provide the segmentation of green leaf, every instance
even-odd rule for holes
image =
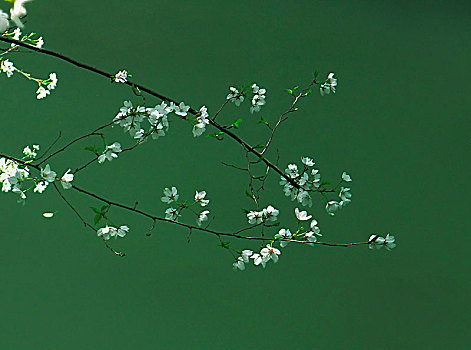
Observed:
[[[238,128],[240,123],[245,120],[243,119],[236,119],[236,120],[232,122],[231,126],[237,128]]]
[[[285,89],[284,91],[290,94],[293,94],[293,91],[290,89]]]
[[[222,241],[219,244],[218,242],[218,246],[220,246],[226,249],[229,249],[231,242],[227,241],[226,242]]]
[[[97,214],[94,218],[94,224],[97,225],[100,221],[102,217],[101,215]]]
[[[101,214],[101,211],[94,207],[89,207],[97,214]]]
[[[109,205],[104,205],[103,207],[102,205],[101,212],[103,212],[109,208]]]
[[[257,122],[260,124],[262,124],[269,125],[267,121],[262,117],[259,118],[261,119]]]
[[[208,137],[213,137],[219,139],[217,140],[221,140],[223,136],[226,133],[224,132],[219,132],[217,133],[212,133],[205,136]]]

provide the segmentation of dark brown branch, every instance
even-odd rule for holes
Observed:
[[[90,224],[84,220],[78,211],[67,199],[61,192],[58,188],[55,182],[54,181],[53,185],[59,195],[74,212],[79,218],[85,226],[91,228],[96,234],[96,231],[94,227]],[[112,252],[116,255],[119,256],[124,257],[125,255],[124,253],[114,250],[102,236],[102,239],[106,247]]]
[[[11,43],[41,53],[55,57],[70,63],[78,67],[88,70],[105,77],[111,79],[113,78],[114,74],[107,72],[86,64],[82,63],[57,52],[27,44],[21,41],[2,36],[0,36],[0,41]],[[288,176],[262,154],[255,149],[242,139],[227,128],[222,126],[212,119],[208,119],[209,123],[214,127],[223,132],[240,144],[247,150],[255,155],[268,166],[270,167],[294,187],[301,190],[301,186]],[[134,83],[129,80],[123,83],[133,88],[136,88],[162,100],[168,102],[172,102],[178,105],[178,102],[172,99],[162,95],[154,91],[139,84]],[[190,108],[188,112],[195,116],[200,113],[192,108]]]

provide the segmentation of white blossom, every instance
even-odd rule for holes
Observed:
[[[33,144],[32,149],[28,146],[24,147],[23,152],[24,155],[30,158],[34,158],[37,156],[37,152],[35,152],[39,150],[39,145],[34,145]]]
[[[18,193],[20,197],[19,198],[17,201],[17,203],[19,203],[25,205],[25,201],[27,197],[24,191],[17,185],[15,185],[12,190],[12,192],[17,193]]]
[[[337,80],[337,79],[333,77],[334,75],[334,73],[330,73],[324,83],[320,85],[320,92],[323,97],[326,94],[330,94],[330,90],[331,91],[334,93],[336,92]]]
[[[198,215],[197,222],[198,226],[201,226],[203,222],[208,220],[208,214],[211,213],[207,210],[206,210],[202,212]]]
[[[0,10],[0,33],[1,33],[5,32],[8,28],[9,27],[8,14]]]
[[[6,74],[8,78],[12,76],[16,68],[14,66],[12,62],[11,62],[7,59],[2,59],[0,65],[0,69]]]
[[[312,205],[312,200],[310,195],[307,191],[303,190],[300,190],[297,197],[298,198],[298,202],[302,204],[304,206],[309,205],[310,208]]]
[[[4,158],[0,158],[0,182],[2,182],[2,191],[7,192],[11,190],[13,185],[14,186],[29,176],[29,170],[26,166],[20,169],[20,165],[16,162],[9,159]]]
[[[15,0],[13,8],[10,9],[10,17],[12,21],[14,21],[17,26],[17,27],[22,28],[23,24],[20,19],[25,16],[27,12],[24,6],[25,3],[32,0]]]
[[[205,132],[205,126],[209,124],[207,108],[203,105],[200,109],[200,114],[196,117],[195,122],[195,124],[193,128],[193,134],[194,138],[199,136]]]
[[[334,216],[336,212],[341,206],[339,202],[335,201],[329,201],[326,205],[326,210],[329,215]]]
[[[39,37],[39,39],[37,39],[36,45],[37,46],[35,47],[42,48],[44,44],[44,40],[43,37]]]
[[[175,208],[171,207],[167,209],[166,208],[165,215],[165,219],[175,221],[179,215],[178,210],[179,209],[173,209]]]
[[[47,182],[49,181],[41,181],[35,184],[34,192],[42,193],[45,190],[49,183]]]
[[[172,203],[173,201],[177,201],[179,197],[177,188],[176,187],[172,187],[172,189],[166,188],[163,191],[164,196],[162,198],[161,196],[161,201],[165,203]]]
[[[249,211],[251,212],[247,213],[248,223],[251,224],[258,224],[262,222],[263,222],[263,211],[261,212],[253,211]]]
[[[50,91],[46,89],[42,86],[39,86],[38,90],[36,91],[37,95],[37,99],[42,99],[46,97],[46,96],[50,94]]]
[[[49,164],[47,164],[44,169],[41,169],[41,175],[43,179],[49,182],[53,182],[54,181],[56,176],[56,172],[52,171]]]
[[[238,91],[235,87],[230,87],[231,92],[227,95],[226,99],[231,101],[232,102],[237,106],[241,106],[240,105],[244,100],[244,95]]]
[[[233,264],[233,270],[236,271],[238,270],[243,271],[245,270],[245,263],[242,257],[238,257],[236,261]]]
[[[98,158],[98,163],[102,163],[106,160],[112,161],[113,159],[118,157],[118,153],[122,152],[120,143],[116,142],[115,141],[112,145],[108,145],[106,149],[103,152]]]
[[[378,235],[374,234],[372,235],[371,235],[368,241],[369,243],[369,248],[372,249],[380,249],[384,246],[387,250],[390,250],[396,247],[395,241],[395,237],[391,235],[387,234],[386,237],[382,237]]]
[[[68,169],[64,175],[60,178],[61,183],[64,189],[70,189],[72,186],[71,182],[72,182],[74,178],[74,174],[68,173],[72,170],[70,169]]]
[[[190,106],[184,104],[184,102],[181,102],[179,105],[174,107],[174,113],[181,116],[186,116],[188,111],[190,108]]]
[[[306,185],[307,181],[308,183],[309,177],[309,176],[307,172],[304,172],[298,180],[299,185],[302,186]]]
[[[206,195],[206,191],[202,191],[200,192],[196,191],[195,198],[195,202],[199,203],[202,207],[206,206],[208,205],[210,201],[208,199],[204,199]]]
[[[350,188],[347,188],[341,187],[341,188],[339,195],[340,199],[341,197],[341,201],[342,205],[344,205],[352,200],[350,199],[352,195],[349,191],[350,191]]]
[[[125,237],[125,236],[129,230],[129,227],[125,226],[120,226],[120,228],[118,228],[116,234],[115,238],[120,237]]]
[[[48,89],[51,90],[55,89],[56,86],[58,81],[56,73],[50,73],[49,78],[50,81],[47,86]]]
[[[285,171],[286,174],[292,178],[295,178],[299,176],[298,169],[296,164],[289,164],[286,170]]]
[[[352,180],[350,175],[345,172],[343,172],[342,175],[342,179],[347,182],[351,182]]]
[[[276,221],[279,214],[279,210],[274,208],[274,207],[270,205],[262,211],[265,217],[268,221]]]
[[[313,185],[317,188],[321,187],[320,186],[321,175],[319,174],[319,170],[315,169],[312,169],[311,174]]]
[[[285,229],[283,228],[279,230],[279,232],[273,237],[276,239],[292,239],[292,234],[289,229]],[[280,245],[282,248],[286,246],[289,242],[290,241],[285,241],[281,240],[280,243]]]
[[[127,80],[128,74],[126,70],[121,70],[123,71],[120,71],[114,75],[114,82],[123,83],[127,82]]]
[[[312,218],[312,215],[308,215],[307,211],[302,211],[300,212],[298,208],[295,208],[295,214],[298,220],[300,221],[304,221],[308,220]]]
[[[311,222],[310,227],[311,227],[311,231],[312,231],[316,234],[320,236],[322,236],[322,234],[320,234],[320,228],[316,225],[318,224],[317,220],[313,219]]]
[[[262,105],[263,106],[266,102],[265,100],[266,96],[265,97],[266,90],[264,89],[260,89],[256,84],[252,84],[252,92],[254,93],[251,103],[252,101],[252,105],[250,108],[250,112],[252,113],[261,111],[260,110]]]
[[[253,259],[255,265],[257,266],[261,264],[265,269],[266,265],[266,264],[270,257],[269,255],[262,256],[261,254],[257,253],[255,253],[249,258]]]
[[[21,31],[21,29],[20,28],[16,28],[13,32],[14,36],[13,34],[13,39],[18,40],[20,39]],[[13,43],[12,46],[14,45]]]
[[[267,257],[266,260],[267,261],[271,259],[272,260],[276,263],[278,260],[281,253],[278,249],[268,244],[266,247],[261,250],[260,255],[264,257]]]
[[[317,242],[317,238],[314,232],[310,231],[305,233],[305,239],[311,243],[306,243],[309,245],[314,245],[315,242]]]
[[[111,226],[106,225],[106,226],[97,230],[97,236],[101,237],[105,240],[109,240],[112,236],[113,237],[117,235],[117,229]]]
[[[322,236],[320,233],[320,229],[317,225],[317,220],[313,219],[310,225],[311,229],[310,231],[305,233],[305,239],[310,242],[308,245],[314,245],[315,242],[317,242],[317,236]]]
[[[315,163],[312,158],[306,157],[302,157],[301,159],[303,164],[304,164],[309,167],[314,166],[315,164]]]
[[[107,240],[114,237],[116,239],[119,237],[124,238],[129,230],[129,227],[123,225],[118,228],[105,226],[107,227],[103,228],[101,234],[98,234],[98,236],[103,236],[105,240]]]
[[[249,259],[253,253],[253,251],[251,250],[246,249],[241,252],[241,256],[244,262],[247,263],[249,262]]]

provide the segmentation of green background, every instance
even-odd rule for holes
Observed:
[[[314,157],[324,179],[337,180],[344,169],[352,175],[353,202],[333,219],[324,213],[320,196],[310,211],[318,221],[327,242],[365,241],[371,233],[394,234],[399,246],[391,252],[372,252],[365,247],[339,248],[287,245],[278,262],[263,269],[251,266],[243,273],[231,272],[232,259],[213,236],[195,232],[187,244],[187,231],[172,225],[159,225],[151,237],[144,236],[150,221],[116,209],[112,212],[114,221],[131,226],[129,236],[112,244],[128,254],[124,259],[112,255],[49,188],[42,196],[33,194],[24,208],[11,193],[1,195],[0,302],[0,349],[8,349],[425,349],[469,349],[469,217],[470,69],[470,7],[467,1],[283,1],[62,1],[38,0],[27,4],[28,16],[25,30],[42,34],[48,48],[111,72],[126,68],[135,81],[196,108],[206,104],[213,114],[224,101],[229,86],[256,82],[267,90],[267,103],[261,114],[272,122],[291,102],[284,89],[309,82],[313,71],[319,68],[322,77],[335,71],[339,82],[336,96],[321,97],[317,92],[300,103],[300,110],[280,130],[275,139],[282,168],[306,155]],[[216,229],[228,231],[246,225],[240,208],[253,206],[244,195],[247,175],[221,165],[222,160],[243,165],[244,151],[231,140],[193,139],[190,125],[175,120],[167,137],[147,144],[103,166],[94,165],[76,176],[75,184],[131,206],[138,199],[140,208],[161,215],[166,207],[159,201],[164,187],[177,186],[182,196],[190,199],[195,189],[208,191]],[[127,88],[53,58],[32,53],[16,53],[9,56],[15,65],[40,77],[56,71],[60,80],[56,90],[43,101],[35,101],[35,85],[18,76],[0,75],[0,152],[18,156],[25,144],[40,143],[44,148],[62,132],[61,144],[113,119],[124,99],[140,102]],[[268,136],[245,105],[239,109],[229,106],[219,121],[247,118],[239,133],[255,144]],[[280,207],[283,226],[294,227],[293,203],[285,199],[275,177],[269,182],[261,204]],[[82,147],[99,141],[90,139],[50,162],[61,173],[90,159]],[[69,190],[68,197],[91,222],[92,214],[88,207],[100,204]],[[129,146],[131,139],[115,128],[107,138]],[[235,240],[235,247],[258,249],[255,243]],[[59,210],[55,219],[45,220],[42,211]],[[148,106],[160,102],[148,96]]]

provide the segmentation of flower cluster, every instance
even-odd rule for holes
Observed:
[[[27,73],[16,67],[8,58],[1,57],[16,49],[18,45],[12,44],[10,50],[5,50],[0,56],[0,71],[4,73],[9,78],[16,72],[17,72],[27,79],[35,82],[39,85],[36,91],[37,99],[42,99],[49,95],[51,90],[54,90],[58,81],[56,73],[50,73],[49,78],[45,79],[36,78],[32,77],[30,73]],[[29,43],[39,48],[43,47],[44,41],[42,37],[36,38],[34,32],[21,37],[21,32],[20,28],[16,28],[13,32],[6,32],[1,35],[17,40]],[[0,10],[0,23],[4,16],[4,12],[2,18],[2,13]],[[15,1],[15,7],[18,5],[16,5],[20,0]],[[1,31],[1,22],[0,24],[0,33]]]
[[[304,206],[312,206],[312,199],[309,192],[320,187],[320,175],[319,170],[312,168],[316,163],[310,157],[302,157],[301,159],[303,166],[300,170],[296,164],[289,164],[284,173],[303,188],[299,189],[296,188],[282,176],[281,178],[280,185],[283,186],[283,190],[286,196],[290,197],[292,201],[296,200]]]
[[[124,132],[129,132],[130,136],[139,141],[137,142],[145,142],[150,135],[154,140],[164,136],[169,127],[168,117],[171,112],[181,117],[186,117],[191,106],[185,105],[183,101],[178,105],[172,102],[168,106],[165,101],[153,107],[135,106],[129,101],[124,101],[124,105],[120,108],[120,112],[115,116],[114,121],[124,129]],[[209,122],[207,119],[208,115],[206,107],[203,106],[200,110],[200,113],[196,119],[195,125],[193,131],[194,136],[199,136],[205,131],[205,127]],[[147,121],[150,125],[147,131],[141,127],[144,121]]]
[[[261,108],[266,102],[265,99],[266,89],[260,89],[255,83],[251,86],[252,90],[253,94],[254,94],[251,102],[252,106],[250,108],[250,113],[259,112]]]
[[[173,221],[177,220],[181,215],[182,211],[185,209],[191,209],[192,206],[199,205],[202,207],[206,207],[210,201],[206,197],[206,191],[196,191],[194,198],[194,202],[190,204],[186,201],[178,202],[179,196],[178,191],[176,187],[166,188],[163,191],[164,196],[161,197],[161,201],[168,204],[176,202],[174,203],[178,208],[170,207],[165,210],[165,219]],[[201,212],[191,210],[196,216],[196,222],[198,226],[201,226],[204,222],[208,220],[208,214],[211,212],[208,210],[204,210]]]
[[[249,211],[247,214],[248,223],[251,224],[259,224],[266,221],[271,221],[273,222],[277,221],[277,218],[279,214],[279,210],[274,208],[273,206],[269,205],[261,211]]]
[[[115,141],[112,145],[108,145],[101,155],[98,156],[98,161],[101,165],[106,160],[112,161],[113,159],[118,157],[118,153],[122,152],[120,143],[116,142]]]
[[[4,158],[0,158],[0,181],[2,184],[2,192],[8,192],[11,190],[12,192],[19,193],[20,197],[18,201],[19,203],[23,203],[26,196],[21,189],[21,183],[27,179],[29,175],[29,171],[28,167],[20,167],[20,164],[9,159]]]
[[[23,154],[25,154],[25,156],[32,159],[36,158],[37,154],[37,151],[39,151],[40,147],[39,145],[32,145],[31,149],[29,146],[25,146],[23,150]]]
[[[388,250],[392,250],[395,246],[396,248],[395,237],[389,234],[386,235],[386,237],[382,237],[378,235],[374,234],[372,235],[371,235],[368,241],[370,250],[371,249],[380,249],[384,247]]]
[[[344,187],[342,186],[340,191],[339,193],[340,201],[336,201],[332,200],[327,202],[326,206],[326,210],[329,215],[334,216],[337,211],[341,208],[347,205],[351,200],[352,195],[350,192],[350,188]],[[351,182],[352,180],[350,175],[349,175],[345,172],[343,172],[341,178],[342,179],[340,183],[345,182]]]
[[[294,237],[304,236],[302,237],[305,241],[309,241],[308,245],[313,245],[317,240],[317,236],[321,236],[320,231],[317,220],[313,219],[310,224],[310,231],[302,232],[299,228]],[[297,208],[295,208],[295,215],[298,221],[298,226],[303,221],[307,221],[313,217],[306,212],[308,211],[301,211]],[[276,239],[280,237],[275,236]],[[285,242],[285,246],[286,244],[289,242]],[[283,243],[282,241],[280,245]],[[281,234],[281,232],[278,233]]]
[[[37,99],[42,99],[48,95],[49,95],[51,90],[54,90],[56,86],[58,81],[56,73],[50,73],[49,78],[45,80],[41,80],[39,83],[39,87],[37,91],[36,90],[37,95]]]
[[[9,79],[11,77],[16,69],[13,64],[13,63],[8,60],[8,59],[4,59],[0,61],[0,68],[2,72],[6,73],[6,75]]]
[[[201,135],[205,132],[206,125],[208,125],[209,124],[207,108],[204,105],[200,110],[198,115],[195,120],[195,124],[193,128],[193,137],[197,137]]]
[[[48,163],[44,168],[40,168],[40,177],[31,177],[29,168],[23,164],[13,160],[1,157],[0,160],[0,182],[2,185],[2,191],[6,193],[10,191],[19,195],[18,203],[25,204],[26,196],[27,191],[33,189],[33,192],[42,193],[47,188],[48,184],[55,181],[57,173],[51,169],[50,165]],[[64,175],[59,179],[64,189],[70,189],[72,186],[71,182],[73,181],[74,175],[70,173],[71,169],[68,169]],[[36,152],[40,149],[40,145],[34,145],[31,147],[28,146],[24,147],[23,152],[27,158],[33,159],[37,156]],[[27,182],[33,183],[33,186],[23,189],[23,184]]]
[[[338,79],[334,78],[334,73],[330,73],[327,78],[325,82],[320,85],[320,93],[323,97],[326,94],[330,94],[331,90],[334,94],[336,92],[337,80]]]
[[[238,89],[234,87],[230,87],[231,92],[227,95],[226,99],[231,101],[232,102],[237,106],[241,106],[240,105],[244,100],[244,96],[243,91],[239,91]]]
[[[278,231],[270,241],[270,243],[261,249],[259,253],[253,253],[253,251],[247,249],[242,251],[233,264],[233,270],[245,270],[245,264],[249,262],[249,258],[253,260],[254,265],[260,265],[265,268],[267,262],[272,260],[276,263],[281,253],[281,251],[273,246],[275,242],[279,242],[281,248],[285,248],[291,240],[301,241],[308,245],[314,245],[317,241],[317,236],[322,236],[317,220],[312,219],[308,230],[299,225],[303,222],[310,220],[313,217],[305,211],[301,211],[297,208],[295,208],[295,215],[298,221],[298,227],[294,234],[290,229],[282,228]],[[250,212],[247,216],[252,215],[249,219],[249,223],[254,223],[263,222],[263,211],[261,212]],[[276,215],[271,216],[276,219],[277,214],[278,216],[278,211],[272,207],[270,205],[267,209],[271,208],[271,212],[276,211]]]
[[[36,186],[33,192],[37,192],[41,193],[45,190],[49,183],[51,183],[56,180],[57,173],[51,169],[48,163],[43,170],[41,167],[41,178],[36,182]],[[74,174],[70,173],[71,169],[68,169],[60,179],[58,179],[61,183],[62,187],[65,189],[70,189],[72,186],[71,182],[74,180]]]
[[[266,103],[265,98],[266,100],[266,89],[262,89],[255,83],[252,84],[241,89],[241,91],[234,87],[230,87],[231,92],[227,95],[226,99],[231,101],[238,107],[244,100],[245,90],[250,87],[252,91],[253,95],[251,102],[250,113],[259,112],[262,106]]]
[[[261,249],[259,253],[254,253],[250,250],[244,250],[233,264],[233,268],[236,272],[236,270],[241,270],[241,271],[245,270],[245,264],[249,262],[249,259],[253,259],[253,262],[255,266],[261,265],[265,269],[267,262],[271,260],[275,263],[279,260],[279,256],[282,252],[280,250],[272,246],[272,244],[268,244]]]
[[[105,240],[109,240],[109,239],[114,237],[116,240],[118,236],[122,238],[125,237],[128,231],[129,231],[129,227],[124,225],[119,227],[120,228],[114,228],[116,227],[106,225],[106,226],[97,230],[97,237],[101,237]]]
[[[142,142],[146,140],[149,135],[153,139],[157,139],[161,136],[165,136],[165,131],[167,131],[169,126],[167,116],[171,111],[169,106],[164,102],[152,108],[147,108],[143,106],[138,106],[134,107],[130,101],[124,101],[124,105],[120,108],[120,112],[114,118],[116,124],[118,124],[123,128],[124,132],[129,132],[130,136]],[[147,132],[141,127],[141,123],[145,121],[146,119],[150,126]]]

